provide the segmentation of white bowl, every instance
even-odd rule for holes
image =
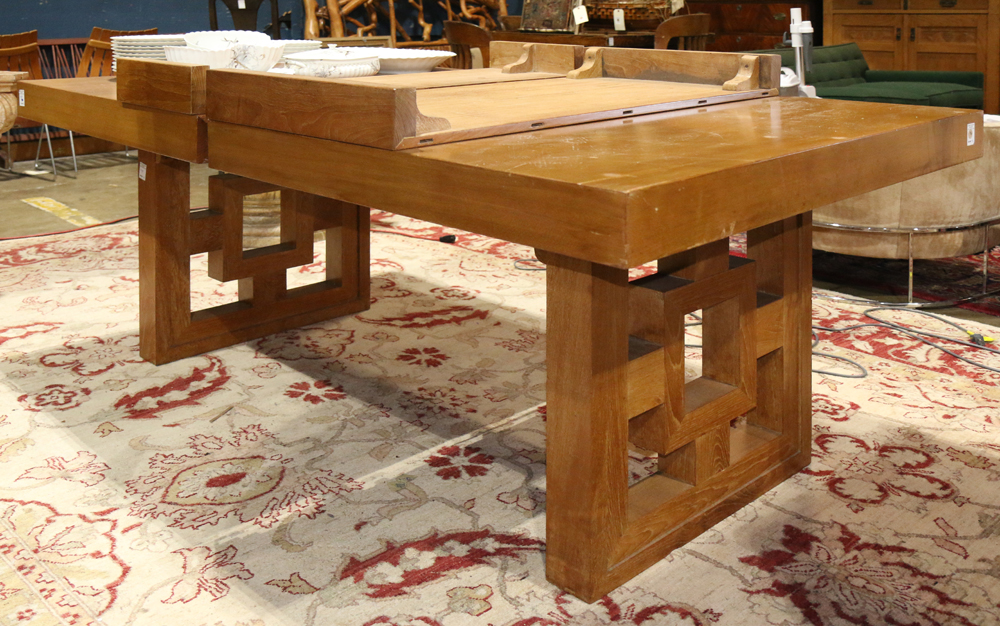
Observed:
[[[218,50],[203,49],[189,46],[183,47],[165,46],[164,51],[168,61],[206,65],[211,69],[242,69],[258,71],[266,71],[270,69],[280,60],[284,47],[283,43],[270,41],[265,44],[237,44],[227,48]]]
[[[229,49],[217,50],[207,50],[189,47],[169,46],[163,48],[167,61],[200,65],[206,65],[211,69],[218,69],[227,67],[232,59],[232,53]]]
[[[456,56],[454,52],[433,50],[382,48],[373,48],[380,59],[380,74],[394,74],[431,71],[435,67],[452,57]]]
[[[184,40],[188,46],[193,46],[205,49],[217,50],[227,48],[237,44],[258,44],[271,42],[271,38],[267,34],[251,31],[230,30],[232,31],[199,31],[183,34]]]
[[[270,69],[281,59],[284,49],[284,44],[279,41],[269,41],[265,43],[242,43],[234,45],[229,49],[232,54],[232,61],[228,67],[236,69],[243,69],[257,71],[266,71]]]
[[[366,56],[345,54],[342,48],[331,49],[327,48],[291,54],[284,57],[285,66],[298,75],[329,78],[349,78],[375,75],[379,70],[379,57],[370,54]]]

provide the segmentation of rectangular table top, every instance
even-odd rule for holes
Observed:
[[[160,109],[123,106],[117,99],[117,78],[112,76],[21,81],[17,84],[25,93],[25,102],[20,111],[25,117],[84,134],[192,162],[204,162],[207,156],[206,133],[206,119],[200,115]]]
[[[981,136],[982,113],[938,108],[794,98],[767,98],[693,109],[520,133],[399,151],[392,151],[219,122],[209,121],[209,164],[219,169],[479,233],[615,267],[632,267],[832,202],[980,156],[981,142],[967,146],[968,124]]]
[[[115,100],[114,78],[24,81],[27,98],[24,116],[184,160],[209,162],[212,167],[251,178],[407,215],[615,267],[632,267],[826,204],[981,156],[981,141],[967,142],[969,124],[982,138],[981,112],[939,108],[795,98],[767,98],[394,151],[217,121],[197,115],[123,106]],[[259,74],[261,91],[271,76]]]

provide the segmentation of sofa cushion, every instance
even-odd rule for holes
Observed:
[[[943,83],[900,82],[875,82],[841,86],[817,85],[817,96],[822,98],[917,105],[963,108],[983,108],[983,90],[959,84]]]
[[[833,87],[846,86],[865,82],[864,74],[868,71],[868,66],[858,45],[853,43],[817,47],[813,48],[812,63],[812,70],[806,73],[806,83],[818,87],[824,85]],[[795,68],[794,48],[784,48],[783,49],[751,51],[760,54],[776,54],[782,57],[781,66]]]

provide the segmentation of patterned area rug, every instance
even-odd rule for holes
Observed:
[[[1000,622],[1000,377],[882,328],[821,334],[818,350],[858,360],[872,374],[861,380],[814,374],[814,459],[810,467],[714,527],[605,598],[589,606],[546,583],[544,573],[545,445],[545,277],[524,248],[460,232],[455,245],[438,243],[441,228],[378,212],[372,239],[372,307],[366,312],[157,367],[138,358],[137,238],[134,223],[101,227],[60,236],[0,243],[0,624],[65,625],[315,626],[772,625],[988,625]],[[823,326],[846,326],[864,320],[860,308],[816,298],[813,316]],[[234,298],[233,291],[198,274],[194,299],[197,307]],[[319,279],[318,264],[295,271],[297,282]],[[636,455],[636,478],[649,466]]]
[[[885,294],[907,296],[908,263],[906,259],[879,259],[832,253],[813,250],[814,278],[842,285],[858,286]],[[961,298],[982,292],[983,254],[976,254],[971,256],[941,259],[916,260],[914,264],[914,298],[927,301],[941,301]],[[957,305],[963,308],[995,316],[1000,316],[1000,294]],[[988,290],[1000,288],[1000,248],[994,248],[989,255],[990,276]]]

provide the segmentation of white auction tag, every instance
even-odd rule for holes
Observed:
[[[575,24],[580,25],[585,23],[589,21],[589,19],[587,11],[587,7],[584,5],[580,5],[576,7],[572,11]]]
[[[685,0],[670,0],[671,9],[671,13],[676,14],[683,8],[685,4]]]
[[[615,31],[622,31],[626,30],[625,22],[624,9],[613,9],[613,23]]]
[[[246,9],[246,0],[238,0],[238,8],[241,9]]]
[[[975,143],[975,123],[969,123],[967,126],[967,146],[973,146]]]
[[[146,175],[147,167],[145,163],[140,163],[138,173],[140,180],[145,181],[146,179]]]
[[[19,106],[24,107],[25,105],[25,101],[24,90],[20,88],[19,93]]]

